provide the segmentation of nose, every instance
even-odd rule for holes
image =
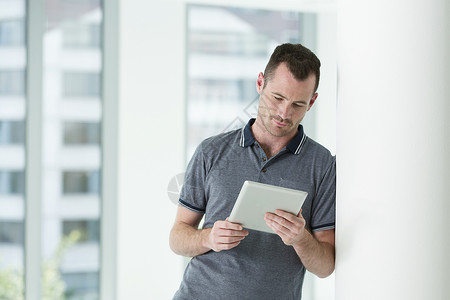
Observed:
[[[288,101],[282,101],[278,106],[278,115],[283,119],[289,119],[290,110],[290,106]]]

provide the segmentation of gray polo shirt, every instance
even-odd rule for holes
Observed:
[[[205,215],[203,228],[211,228],[216,220],[224,220],[229,216],[244,181],[248,180],[306,191],[308,196],[302,207],[302,214],[306,221],[306,227],[311,231],[318,231],[335,228],[335,159],[328,150],[305,135],[300,124],[297,134],[285,148],[269,159],[253,136],[250,128],[256,120],[252,119],[244,128],[215,136],[204,140],[197,149],[188,165],[180,197],[179,204],[191,210]],[[218,252],[211,251],[193,258],[188,264],[180,287],[173,299],[301,299],[301,291],[305,270],[293,247],[285,245],[278,235],[250,230],[249,235],[235,248]]]

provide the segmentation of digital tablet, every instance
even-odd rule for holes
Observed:
[[[291,213],[297,215],[299,212],[303,203],[307,196],[307,192],[249,181],[245,181],[242,187],[228,220],[231,222],[239,223],[245,228],[257,230],[270,233],[275,233],[267,225],[264,219],[265,212],[274,212],[277,208]]]

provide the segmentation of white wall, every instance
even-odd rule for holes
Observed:
[[[184,26],[184,6],[177,2],[128,0],[120,2],[119,19],[120,24],[119,57],[119,141],[118,256],[117,277],[118,299],[170,299],[180,283],[181,278],[182,258],[173,254],[168,245],[169,231],[175,216],[176,206],[170,202],[166,192],[167,185],[171,177],[183,171],[183,167],[184,129]]]
[[[321,75],[318,100],[315,104],[314,110],[316,110],[316,125],[315,123],[317,141],[321,143],[326,147],[334,154],[336,153],[336,107],[337,71],[337,18],[335,10],[330,12],[322,12],[318,14],[317,23],[317,55],[321,61]]]
[[[450,229],[448,215],[450,211],[450,142],[448,114],[450,110],[450,63],[448,55],[450,51],[450,7],[447,0],[427,0],[405,1],[398,0],[358,1],[341,0],[338,7],[338,67],[339,73],[338,96],[338,133],[337,156],[338,162],[336,300],[450,299]]]

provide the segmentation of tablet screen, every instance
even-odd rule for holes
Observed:
[[[264,219],[265,212],[274,212],[277,208],[291,213],[297,215],[300,210],[303,203],[307,196],[307,192],[249,181],[245,181],[242,187],[232,211],[228,220],[231,222],[239,223],[245,228],[262,231],[270,233],[275,233],[267,225]]]

